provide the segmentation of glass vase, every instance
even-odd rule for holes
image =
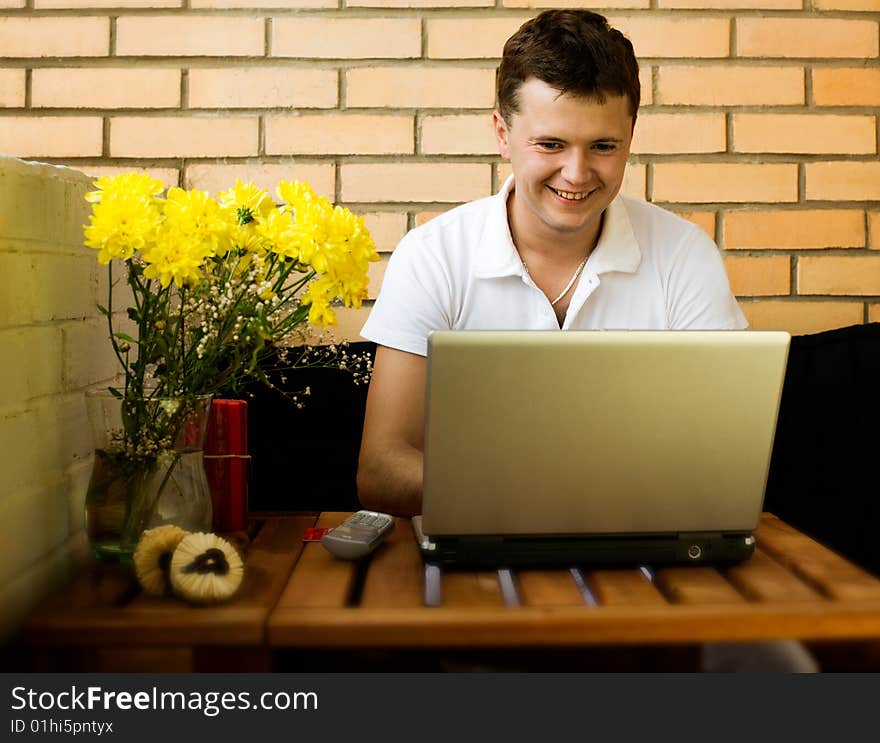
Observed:
[[[93,436],[94,462],[85,502],[85,524],[93,555],[101,561],[129,563],[143,530],[165,524],[173,524],[187,531],[211,531],[212,501],[204,466],[203,451],[212,395],[183,398],[119,398],[104,390],[86,392],[86,403]]]

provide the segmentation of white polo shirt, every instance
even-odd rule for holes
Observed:
[[[380,294],[360,335],[387,347],[427,356],[427,335],[434,329],[560,329],[552,305],[525,271],[510,234],[505,203],[514,183],[511,175],[498,194],[459,206],[409,232],[396,247],[386,270]],[[716,245],[700,228],[678,216],[646,202],[618,195],[607,208],[600,238],[586,264],[570,302],[562,329],[743,329],[748,325],[733,295]]]

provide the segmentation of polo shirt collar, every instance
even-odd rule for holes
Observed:
[[[507,214],[507,199],[514,185],[514,176],[510,175],[498,193],[491,197],[492,201],[480,242],[480,252],[476,262],[475,275],[479,278],[493,278],[517,275],[524,276],[524,269],[510,232]],[[633,232],[629,215],[619,194],[606,209],[601,236],[587,263],[589,273],[598,274],[614,271],[633,273],[637,270],[641,259],[641,252]]]

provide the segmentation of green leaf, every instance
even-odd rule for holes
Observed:
[[[97,306],[99,313],[106,317],[110,317],[110,313],[108,309],[103,306],[99,304]]]
[[[135,322],[139,322],[140,316],[136,308],[134,307],[127,307],[127,314],[130,319]]]
[[[138,344],[138,341],[133,338],[129,335],[121,332],[116,332],[118,333],[113,333],[113,337],[131,343]]]
[[[122,399],[123,398],[123,394],[117,389],[112,387],[108,387],[108,392],[114,397],[118,399]]]

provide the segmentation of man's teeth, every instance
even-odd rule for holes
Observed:
[[[555,193],[556,193],[566,199],[571,200],[582,200],[586,198],[589,194],[589,192],[585,192],[577,193],[568,192],[556,189],[553,189]]]

